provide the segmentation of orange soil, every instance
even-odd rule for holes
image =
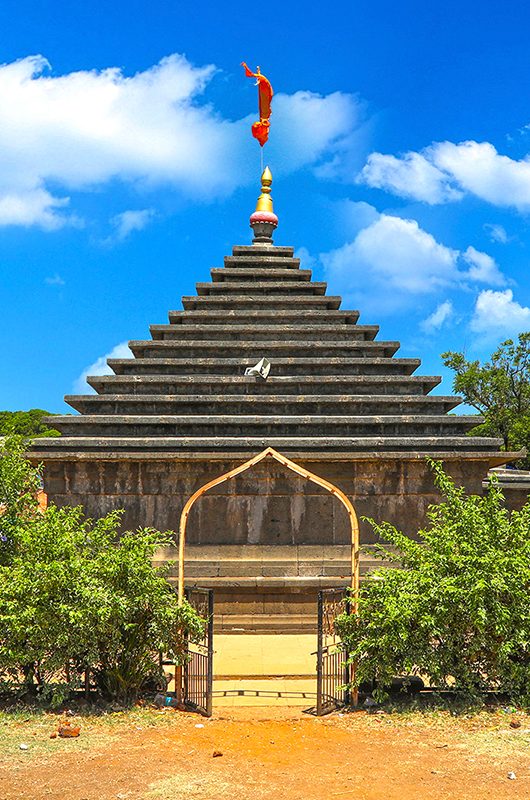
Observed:
[[[177,800],[184,798],[247,800],[265,798],[285,800],[349,800],[447,800],[530,799],[530,767],[528,754],[494,742],[481,748],[473,738],[472,721],[468,731],[448,720],[448,727],[423,725],[360,713],[317,719],[300,714],[297,709],[221,709],[212,720],[172,711],[158,712],[173,716],[168,726],[119,728],[87,750],[76,752],[73,741],[68,751],[52,753],[29,761],[23,752],[0,769],[0,800],[135,800],[153,798]],[[516,780],[506,779],[509,771],[516,772]],[[90,730],[82,731],[81,737],[91,735]],[[215,751],[223,754],[213,758]]]

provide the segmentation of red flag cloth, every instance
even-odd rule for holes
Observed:
[[[251,130],[252,130],[252,134],[259,142],[262,148],[268,139],[270,124],[267,120],[261,120],[261,121],[253,123]]]
[[[273,95],[273,91],[271,83],[265,76],[261,74],[259,66],[257,72],[253,73],[248,67],[246,63],[242,61],[242,66],[244,67],[246,76],[256,78],[258,83],[258,88],[259,110],[260,121],[253,124],[252,129],[252,134],[259,142],[262,148],[267,141],[270,127],[269,119],[271,115],[271,103]]]

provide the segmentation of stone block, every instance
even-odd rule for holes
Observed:
[[[74,494],[101,496],[104,491],[102,477],[103,467],[102,463],[88,461],[84,461],[69,465],[68,474],[68,490]]]
[[[133,462],[113,461],[115,462],[102,462],[100,470],[102,490],[104,494],[117,494],[121,495],[130,494],[139,494],[141,490],[140,485],[140,464]]]

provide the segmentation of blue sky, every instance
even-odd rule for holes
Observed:
[[[257,107],[256,89],[238,64],[260,65],[275,88],[270,142],[264,150],[274,175],[273,196],[280,223],[275,243],[294,245],[317,278],[328,280],[330,294],[343,293],[345,307],[360,308],[364,323],[380,323],[382,338],[402,340],[401,356],[421,356],[423,374],[443,374],[440,352],[464,347],[470,356],[485,358],[500,340],[530,328],[529,254],[530,168],[530,9],[525,2],[337,2],[319,9],[306,3],[188,3],[132,0],[102,4],[3,0],[0,9],[0,259],[2,370],[0,376],[0,409],[40,407],[62,412],[64,394],[82,390],[84,372],[111,352],[124,353],[126,340],[148,337],[148,324],[165,322],[168,309],[179,308],[181,294],[193,294],[195,281],[209,280],[209,267],[220,266],[233,245],[250,243],[248,220],[258,193],[259,147],[248,132]],[[447,376],[441,392],[452,391]]]

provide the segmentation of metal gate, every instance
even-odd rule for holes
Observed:
[[[348,653],[334,630],[334,621],[337,616],[344,612],[349,599],[348,592],[345,588],[319,590],[318,598],[318,633],[317,656],[317,698],[316,715],[322,716],[350,703],[350,693],[347,687],[351,679],[350,667],[348,663]]]
[[[190,588],[185,590],[185,597],[201,617],[207,620],[204,637],[200,643],[187,643],[188,658],[183,668],[183,701],[188,708],[208,717],[212,716],[213,660],[213,624],[214,598],[212,589]]]

